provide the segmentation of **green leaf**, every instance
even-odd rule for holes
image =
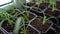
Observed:
[[[46,18],[48,17],[44,16],[43,21],[43,26],[46,22]]]
[[[16,22],[14,29],[14,34],[18,34],[20,28],[21,18],[22,17],[19,17]]]

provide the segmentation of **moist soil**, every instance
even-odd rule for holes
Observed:
[[[60,11],[60,1],[58,2],[56,2],[57,9],[59,9]]]
[[[31,6],[30,7],[34,5],[36,3],[32,2],[27,3],[27,6]]]
[[[27,34],[39,34],[39,33],[30,27],[28,27],[27,30]]]
[[[33,19],[35,16],[35,15],[31,13],[27,13],[30,15],[26,18],[29,18],[29,20]],[[18,17],[22,15],[25,19],[25,17],[23,15],[23,14],[16,16]],[[24,15],[27,15],[25,12]]]
[[[49,21],[47,21],[43,26],[42,21],[42,20],[43,19],[39,18],[41,20],[35,19],[35,20],[31,22],[31,25],[40,31],[45,32],[46,32],[49,27],[51,26],[51,22]]]
[[[40,11],[40,9],[43,10],[47,7],[48,7],[48,3],[41,3],[40,5],[39,3],[39,8],[38,11]],[[38,8],[38,5],[38,4],[36,4],[33,6]],[[34,8],[32,8],[36,10],[38,9]]]
[[[60,11],[56,10],[52,11],[53,10],[49,8],[49,10],[48,8],[45,12],[45,14],[52,16],[55,16],[56,17],[60,15]]]
[[[11,15],[13,16],[15,14],[18,15],[20,12],[14,9],[14,10],[7,11]],[[14,10],[15,10],[15,11]]]
[[[8,21],[4,21],[2,25],[3,28],[8,32],[13,32],[14,26],[14,24],[12,25],[9,24]]]
[[[5,34],[1,31],[0,29],[0,34]]]

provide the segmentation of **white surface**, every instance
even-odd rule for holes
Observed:
[[[12,5],[14,3],[11,3],[0,7],[1,8],[2,8]]]
[[[0,0],[0,5],[10,2],[12,1],[10,0]]]
[[[27,0],[26,0],[27,2],[27,3],[31,1]]]

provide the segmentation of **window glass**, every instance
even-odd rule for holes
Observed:
[[[0,0],[0,5],[1,5],[11,2],[11,0]]]

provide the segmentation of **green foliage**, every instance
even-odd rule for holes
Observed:
[[[25,21],[24,17],[19,17],[16,22],[14,29],[14,34],[18,34],[19,30],[22,30],[22,33],[25,34],[26,34],[26,29],[27,29],[25,25]],[[23,27],[22,29],[22,25],[24,25]],[[22,24],[21,25],[21,23],[22,23]],[[21,33],[21,32],[20,31],[20,33]]]
[[[7,20],[10,25],[12,25],[13,22],[14,24],[13,20],[10,19],[10,14],[7,13],[5,9],[2,9],[0,12],[0,18],[3,18],[4,21],[4,19]]]
[[[46,22],[47,16],[44,15],[43,22],[42,24],[44,25]]]
[[[46,22],[47,21],[52,18],[56,19],[57,20],[56,17],[50,16],[52,17],[46,18],[48,17],[44,15],[43,22],[42,24],[44,25]],[[57,23],[58,23],[59,22],[57,22]]]
[[[20,27],[19,29],[21,21],[21,17],[19,17],[16,22],[15,25],[14,30],[14,34],[18,34]]]
[[[49,3],[51,7],[52,5],[52,10],[56,10],[56,0],[50,0]]]

